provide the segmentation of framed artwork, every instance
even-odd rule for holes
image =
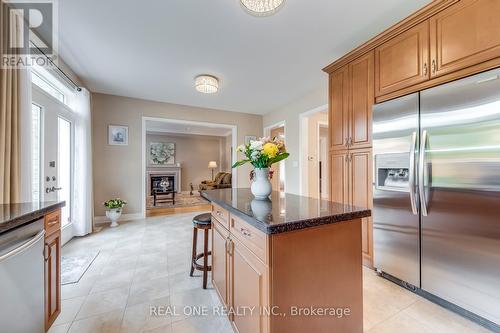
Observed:
[[[128,145],[128,126],[113,125],[109,125],[108,128],[108,144],[111,145]]]
[[[256,138],[258,137],[250,135],[246,135],[245,138],[245,145],[249,144],[251,142],[249,141],[254,141],[258,139]]]
[[[149,149],[149,165],[154,166],[171,166],[175,165],[175,143],[151,142]]]

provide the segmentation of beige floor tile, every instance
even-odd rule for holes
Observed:
[[[80,296],[82,297],[78,297],[61,301],[61,312],[57,318],[53,325],[55,326],[63,324],[71,323],[75,318],[86,298],[85,296]]]
[[[135,267],[134,269],[116,270],[113,272],[110,271],[105,274],[101,274],[96,280],[90,292],[92,294],[114,289],[119,288],[129,288],[132,283],[135,271]]]
[[[421,299],[411,306],[404,310],[404,312],[411,317],[423,322],[428,326],[436,333],[485,333],[490,331],[458,315],[447,310],[442,307],[424,299]]]
[[[67,333],[70,327],[71,323],[71,322],[69,323],[58,325],[53,324],[47,333]]]
[[[119,333],[124,310],[118,310],[94,316],[89,317],[84,319],[75,321],[71,326],[68,333]]]
[[[172,323],[172,332],[175,333],[233,333],[233,331],[230,322],[225,317],[207,316],[201,317],[191,317],[187,319],[175,322]]]
[[[86,296],[89,295],[92,288],[94,284],[94,281],[84,281],[80,280],[80,282],[73,284],[62,285],[61,288],[61,298],[62,300],[69,299],[82,296]]]
[[[170,329],[171,317],[164,311],[154,311],[153,307],[161,307],[164,309],[170,306],[169,297],[163,297],[155,300],[126,307],[120,332],[123,333],[140,333],[158,328],[169,327]]]
[[[178,315],[172,317],[172,321],[177,321],[187,319],[189,314],[199,309],[205,308],[210,313],[214,313],[213,308],[216,306],[220,306],[220,303],[214,301],[214,297],[215,291],[211,289],[205,289],[199,288],[179,292],[175,293],[170,296],[170,300],[172,307],[176,309],[176,314]],[[189,310],[190,307],[193,310]],[[198,316],[199,314],[202,312],[198,312]]]
[[[393,316],[389,319],[379,324],[373,328],[367,331],[367,333],[435,333],[431,329],[424,325],[419,321],[400,311],[399,313]]]
[[[169,280],[169,276],[165,277],[161,277],[156,279],[141,281],[136,281],[131,285],[130,290],[127,306],[138,304],[155,299],[162,298],[170,295]]]
[[[76,320],[116,310],[121,310],[125,309],[127,303],[129,288],[118,288],[106,292],[100,293],[92,294],[86,297],[85,301],[77,315]]]

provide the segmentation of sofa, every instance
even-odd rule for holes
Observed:
[[[199,185],[199,190],[210,190],[227,188],[231,188],[232,186],[232,174],[230,173],[224,172],[220,172],[218,173],[217,173],[213,181],[211,180],[206,180],[202,181]]]

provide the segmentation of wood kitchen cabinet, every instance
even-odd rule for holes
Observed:
[[[357,149],[349,152],[348,160],[349,178],[349,191],[350,203],[355,206],[372,208],[373,204],[372,189],[372,180],[373,176],[372,167],[372,149]],[[362,219],[362,243],[363,263],[367,266],[372,266],[373,262],[373,233],[372,218],[370,217]]]
[[[349,70],[347,66],[330,75],[330,89],[329,106],[330,110],[329,115],[329,134],[330,150],[340,150],[348,148],[349,128],[349,76],[348,78]]]
[[[330,154],[330,201],[337,202],[343,204],[349,204],[349,169],[347,161],[349,152],[347,150],[343,151],[335,151]]]
[[[429,22],[425,21],[402,33],[375,49],[375,93],[376,97],[386,94],[408,87],[427,80],[430,77],[429,72]]]
[[[330,137],[330,150],[341,150],[371,147],[371,132],[372,108],[374,101],[374,55],[373,51],[362,56],[343,68],[331,74],[330,79],[330,110],[329,115]]]
[[[48,330],[61,312],[61,286],[60,288],[61,283],[60,279],[61,273],[60,261],[61,257],[61,222],[60,218],[61,214],[60,210],[58,210],[45,215],[45,247],[44,251],[45,267],[45,329]]]
[[[452,72],[496,58],[500,56],[500,26],[499,22],[500,12],[500,0],[462,0],[461,1],[430,18],[431,72],[432,77],[438,76]]]
[[[350,96],[349,115],[349,149],[353,149],[371,147],[372,125],[372,109],[374,102],[374,52],[372,51],[352,62],[349,66]]]
[[[331,196],[330,200],[339,203],[371,208],[373,204],[372,199],[372,150],[369,148],[334,152],[330,154],[331,164]],[[362,219],[362,245],[363,263],[371,268],[373,260],[373,230],[371,217]]]
[[[212,282],[223,304],[230,309],[238,310],[238,313],[230,313],[229,319],[237,332],[242,333],[269,333],[269,317],[260,315],[259,309],[264,309],[268,307],[269,267],[253,252],[243,243],[253,244],[252,237],[258,236],[262,237],[261,233],[248,226],[242,228],[249,239],[243,242],[239,238],[239,229],[232,234],[215,218],[213,218],[212,245]],[[236,225],[247,224],[232,216],[231,230]],[[249,310],[254,307],[254,311]]]
[[[233,325],[239,333],[265,333],[269,332],[269,320],[267,316],[261,316],[259,309],[267,309],[269,304],[268,297],[269,280],[268,279],[268,267],[262,261],[237,239],[233,238],[230,242],[229,248],[230,258],[230,279],[232,288],[231,307],[234,309],[256,309],[253,311],[242,311],[238,315],[234,315],[230,318]]]
[[[221,300],[224,305],[228,305],[229,303],[228,290],[229,292],[228,283],[228,255],[227,248],[229,236],[229,232],[216,221],[213,222],[212,242],[212,279],[213,285]]]

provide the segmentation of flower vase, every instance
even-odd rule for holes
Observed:
[[[269,178],[269,168],[256,168],[254,171],[254,177],[251,186],[251,191],[254,196],[256,200],[267,200],[272,191],[272,185]]]
[[[110,227],[116,227],[119,225],[118,222],[117,222],[120,217],[122,213],[122,209],[120,208],[115,208],[113,209],[108,209],[106,212],[106,217],[111,220],[111,224]]]

